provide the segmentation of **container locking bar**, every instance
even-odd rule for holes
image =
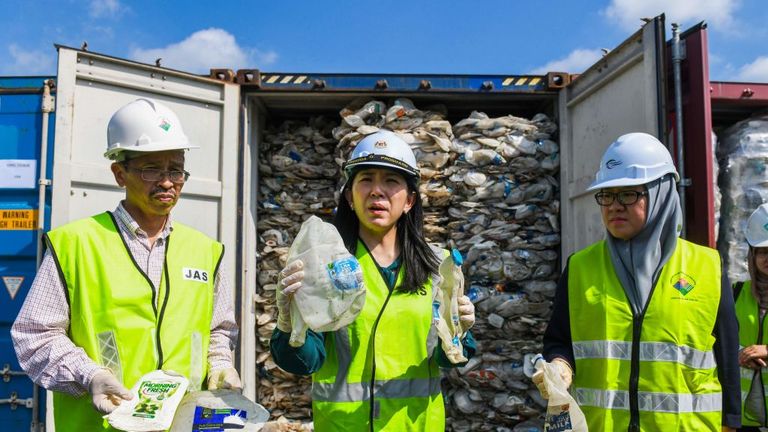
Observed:
[[[17,392],[12,392],[9,398],[0,399],[0,404],[10,404],[11,410],[16,410],[19,405],[23,405],[26,408],[33,408],[33,398],[19,399]]]

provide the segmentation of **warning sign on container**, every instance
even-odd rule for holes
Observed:
[[[24,280],[24,276],[3,276],[2,278],[6,288],[12,300],[14,299],[22,284]]]
[[[0,230],[33,230],[37,229],[38,217],[38,210],[26,209],[0,209]]]

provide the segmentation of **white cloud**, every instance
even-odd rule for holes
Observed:
[[[8,51],[10,55],[11,61],[3,64],[0,70],[3,74],[14,75],[52,75],[56,73],[54,64],[55,54],[55,50],[51,49],[49,54],[39,50],[30,50],[24,49],[15,44],[8,45]]]
[[[768,82],[768,56],[760,56],[751,63],[745,65],[740,68],[734,79],[735,81],[754,82]]]
[[[278,56],[274,51],[263,52],[253,48],[241,47],[233,35],[222,29],[211,28],[195,32],[180,42],[171,44],[161,48],[152,48],[148,49],[136,48],[132,50],[131,58],[139,61],[153,64],[157,58],[162,58],[162,65],[170,68],[199,73],[207,73],[210,68],[218,68],[225,67],[235,70],[250,67],[263,67],[274,63]]]
[[[585,49],[576,49],[564,58],[552,61],[540,67],[538,67],[529,72],[532,74],[543,74],[549,72],[558,72],[581,73],[602,57],[602,51],[598,49],[591,50]]]
[[[121,4],[119,0],[91,0],[90,3],[89,15],[94,18],[102,18],[107,17],[114,18],[121,14],[126,8],[126,7]]]
[[[698,21],[705,20],[721,31],[735,31],[733,12],[738,6],[740,0],[641,0],[611,0],[610,6],[600,12],[609,19],[617,21],[622,28],[633,31],[638,29],[642,24],[641,17],[653,17],[660,14],[665,13],[667,23],[677,22],[682,25],[686,24],[690,25]]]

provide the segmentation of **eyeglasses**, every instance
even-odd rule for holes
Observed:
[[[172,182],[178,184],[184,183],[188,180],[190,173],[184,170],[164,170],[153,168],[137,168],[129,167],[127,168],[139,173],[143,181],[156,182],[164,180],[167,177]]]
[[[632,190],[628,190],[626,191],[622,191],[615,193],[602,191],[595,194],[596,201],[600,206],[604,206],[606,207],[612,205],[617,200],[621,205],[628,206],[635,204],[642,196],[648,195],[647,191],[640,192]]]

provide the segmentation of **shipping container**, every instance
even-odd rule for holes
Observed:
[[[254,303],[257,292],[259,194],[258,154],[265,129],[287,120],[304,120],[322,114],[336,119],[340,110],[358,97],[390,101],[405,96],[419,106],[443,104],[452,123],[477,110],[492,116],[513,115],[528,118],[544,112],[559,124],[562,258],[606,235],[591,194],[584,192],[598,167],[600,156],[614,138],[629,131],[644,131],[669,142],[676,158],[670,48],[666,39],[663,15],[654,19],[580,75],[558,72],[542,75],[318,74],[215,69],[205,77],[58,45],[55,146],[48,154],[50,176],[53,180],[50,226],[54,227],[115,207],[123,195],[115,183],[103,155],[106,145],[106,124],[114,110],[141,95],[161,100],[178,113],[189,137],[202,148],[188,152],[187,163],[192,175],[173,217],[225,243],[225,264],[236,286],[235,298],[241,331],[237,360],[247,398],[256,399],[259,373],[256,367],[256,320]],[[705,24],[681,34],[686,53],[682,63],[684,161],[686,168],[686,236],[697,243],[715,246],[711,128],[727,126],[766,106],[766,85],[723,83],[709,83]],[[40,160],[39,141],[19,154],[7,151],[6,138],[0,122],[2,158]],[[34,231],[13,239],[13,258],[34,256]],[[13,262],[9,276],[24,277],[18,296],[28,290],[35,268]],[[13,187],[2,206],[37,209],[37,200],[13,205],[20,190]],[[17,297],[15,310],[5,312],[4,320],[11,323],[20,305]],[[0,114],[5,114],[5,95],[1,95]],[[18,370],[14,355],[6,361]]]
[[[45,400],[43,391],[33,384],[20,367],[10,337],[10,328],[24,301],[35,276],[41,253],[40,235],[50,226],[50,185],[54,122],[52,117],[54,80],[48,77],[9,77],[0,79],[0,281],[0,359],[2,379],[0,383],[0,423],[5,431],[40,431],[45,419]]]

